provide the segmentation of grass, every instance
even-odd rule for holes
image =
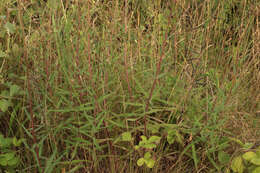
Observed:
[[[1,29],[0,36],[1,91],[0,102],[0,136],[2,140],[0,155],[0,167],[2,171],[17,172],[136,172],[230,172],[235,171],[233,158],[247,151],[255,151],[260,144],[259,97],[259,4],[256,0],[240,1],[206,1],[202,0],[168,1],[99,0],[93,1],[76,0],[72,1],[44,0],[35,1],[7,0],[0,3],[0,25]],[[6,164],[15,158],[19,159],[12,165]],[[16,153],[12,158],[5,153]],[[137,166],[141,161],[145,164]]]

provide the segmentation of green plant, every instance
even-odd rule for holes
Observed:
[[[20,161],[20,159],[17,155],[15,150],[11,148],[14,146],[15,147],[19,147],[22,143],[25,140],[23,139],[19,139],[18,141],[16,137],[8,138],[4,138],[4,137],[1,133],[0,135],[0,168],[1,168],[8,171],[9,172],[15,172],[15,168],[19,165]]]
[[[141,138],[141,142],[140,140],[139,144],[134,146],[135,150],[144,150],[145,152],[144,156],[138,159],[137,164],[138,166],[142,166],[144,163],[149,168],[153,168],[155,164],[156,160],[154,158],[154,153],[152,150],[158,146],[156,145],[160,142],[161,138],[162,137],[156,136],[151,136],[148,140],[146,136],[142,135]],[[123,141],[132,142],[133,139],[130,132],[125,132],[121,134],[121,140]],[[153,155],[152,154],[153,152]]]
[[[238,173],[242,173],[246,172],[253,173],[259,173],[260,171],[260,147],[259,147],[255,150],[257,151],[249,151],[236,157],[232,159],[231,168],[233,172]]]
[[[3,84],[8,88],[10,89],[8,91],[7,89],[2,91],[0,97],[1,95],[0,104],[0,109],[2,112],[6,112],[8,109],[8,108],[13,106],[13,102],[12,99],[15,95],[19,95],[23,93],[22,92],[21,88],[17,85],[13,84],[9,82]]]
[[[136,150],[143,149],[146,151],[144,155],[144,157],[139,158],[136,165],[141,166],[145,163],[149,168],[153,168],[155,163],[155,159],[153,158],[152,157],[152,153],[151,155],[152,149],[156,148],[157,145],[160,141],[161,137],[157,136],[151,136],[148,140],[147,137],[142,135],[141,138],[141,140],[138,145],[135,146],[135,148]]]

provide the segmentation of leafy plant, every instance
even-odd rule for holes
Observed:
[[[12,146],[17,147],[19,147],[22,143],[25,140],[23,139],[19,139],[18,141],[16,137],[10,138],[4,138],[4,137],[1,133],[0,135],[0,166],[1,168],[10,172],[14,172],[15,168],[19,165],[20,161],[20,158],[19,158],[14,150],[12,150]]]
[[[9,88],[9,92],[8,90],[4,90],[2,91],[0,97],[1,95],[2,99],[0,99],[0,109],[2,112],[6,112],[8,109],[8,108],[13,106],[12,97],[16,95],[22,94],[22,92],[21,88],[17,85],[10,83],[9,84],[8,82],[4,84]]]
[[[234,158],[233,158],[231,166],[232,171],[236,173],[242,173],[246,172],[253,173],[259,173],[260,171],[260,148],[259,146],[255,152],[251,151],[249,151],[245,153]]]
[[[141,149],[150,150],[154,149],[160,141],[161,137],[157,136],[151,136],[148,140],[147,137],[142,135],[141,138],[141,140],[138,145],[135,146],[136,151],[137,150]],[[146,151],[148,152],[145,152],[144,157],[138,159],[137,164],[138,166],[142,166],[144,163],[146,164],[148,168],[153,168],[155,163],[155,161],[152,157],[152,155],[150,151]]]

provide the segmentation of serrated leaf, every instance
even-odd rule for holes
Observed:
[[[144,158],[140,158],[139,160],[138,158],[137,164],[138,166],[142,166],[143,165],[145,161]]]
[[[12,103],[9,101],[5,99],[1,99],[0,102],[0,109],[2,112],[6,112],[8,109],[8,107],[12,106]]]
[[[255,165],[260,166],[260,157],[254,157],[256,158],[252,158],[252,160],[250,162]]]
[[[148,141],[150,143],[159,143],[161,138],[162,137],[155,136],[151,136]]]
[[[20,87],[16,85],[11,85],[10,90],[10,95],[11,97],[18,93],[20,89]]]
[[[148,159],[150,160],[146,160],[146,164],[148,168],[153,168],[155,164],[155,161],[152,159]]]
[[[230,155],[223,151],[219,151],[221,152],[218,152],[218,159],[221,164],[225,164],[229,162],[230,158]]]
[[[129,132],[126,132],[122,133],[122,140],[125,141],[131,141],[132,139],[131,133]]]
[[[249,161],[253,160],[252,159],[257,157],[256,153],[250,151],[245,153],[242,155],[242,157],[243,159]]]
[[[150,152],[146,152],[144,156],[144,159],[147,160],[151,158],[151,153]]]
[[[244,169],[243,161],[241,156],[239,156],[235,157],[232,161],[231,165],[231,169],[236,173],[243,173]]]

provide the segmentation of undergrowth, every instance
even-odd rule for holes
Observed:
[[[69,1],[55,0],[6,0],[0,2],[0,121],[0,168],[2,172],[113,172],[172,172],[176,173],[203,172],[249,172],[257,173],[259,169],[259,147],[260,143],[259,98],[260,75],[259,66],[259,13],[259,2],[252,0],[209,1],[201,0],[166,1],[128,0],[73,0]]]

